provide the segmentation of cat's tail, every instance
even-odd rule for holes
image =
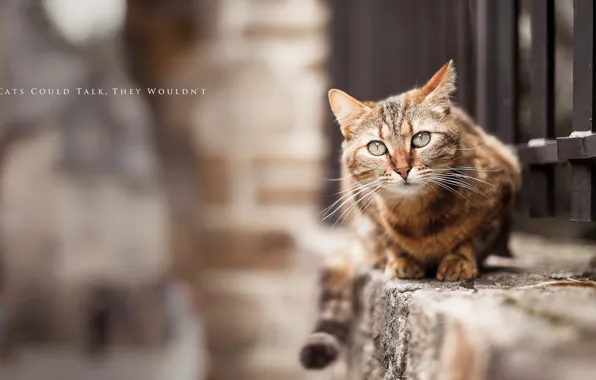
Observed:
[[[300,360],[305,369],[322,369],[333,363],[338,357],[345,346],[348,340],[354,315],[354,293],[356,266],[351,256],[346,253],[336,253],[329,258],[322,269],[320,280],[321,293],[319,297],[319,307],[316,325],[313,331],[308,337],[300,353]]]

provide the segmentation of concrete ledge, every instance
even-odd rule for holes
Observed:
[[[533,239],[517,240],[518,256],[515,260],[492,259],[489,263],[489,270],[478,280],[468,283],[444,283],[436,281],[394,281],[387,283],[379,272],[362,277],[359,287],[359,300],[357,317],[350,349],[347,356],[349,380],[392,380],[405,379],[476,380],[587,379],[596,377],[596,289],[591,281],[596,279],[595,246],[565,246],[544,242],[537,244]]]

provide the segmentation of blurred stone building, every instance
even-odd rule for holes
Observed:
[[[326,32],[329,15],[323,1],[288,0],[280,1],[229,0],[210,2],[207,36],[196,45],[196,55],[183,68],[184,73],[171,72],[172,87],[189,87],[189,77],[204,78],[205,95],[191,105],[191,119],[203,198],[201,248],[192,261],[204,298],[199,304],[205,319],[212,379],[303,379],[309,376],[298,367],[298,350],[311,325],[316,299],[316,281],[319,253],[327,251],[335,240],[319,226],[326,151],[325,133],[328,42]],[[152,120],[141,98],[88,98],[76,96],[50,104],[37,104],[53,98],[12,97],[2,107],[0,118],[18,132],[4,160],[2,229],[4,261],[8,293],[17,306],[30,340],[79,342],[84,336],[84,302],[96,287],[110,289],[119,318],[113,334],[116,343],[143,344],[163,342],[165,328],[160,285],[170,263],[168,220],[164,190],[155,176],[155,151],[151,138]],[[16,24],[18,18],[3,17],[0,26],[14,32],[2,44],[11,54],[1,64],[9,69],[7,77],[24,83],[4,82],[2,87],[53,86],[84,87],[135,87],[124,70],[118,44],[100,44],[91,49],[73,49],[56,42],[53,34]],[[169,101],[176,110],[177,100]]]
[[[2,288],[22,341],[82,343],[86,332],[85,322],[93,293],[102,288],[109,296],[105,302],[113,320],[112,339],[114,343],[152,345],[163,342],[165,330],[160,287],[167,269],[165,202],[162,189],[156,177],[155,156],[150,137],[151,119],[141,97],[97,97],[77,95],[76,88],[134,87],[126,73],[114,37],[87,41],[79,45],[51,23],[51,19],[39,2],[4,1],[0,18],[1,37],[0,86],[3,90],[0,109],[2,182]],[[71,95],[58,95],[68,89]]]

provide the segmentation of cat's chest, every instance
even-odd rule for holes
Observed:
[[[393,248],[397,250],[402,250],[414,255],[439,255],[447,252],[465,238],[473,227],[470,221],[455,213],[447,213],[431,215],[422,213],[418,215],[401,215],[397,214],[383,217],[382,222],[386,235],[389,236],[394,243]]]

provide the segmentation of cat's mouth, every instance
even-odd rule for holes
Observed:
[[[384,187],[391,193],[400,196],[410,196],[418,194],[422,184],[417,182],[407,181],[403,181],[401,182],[393,182],[389,183]]]

